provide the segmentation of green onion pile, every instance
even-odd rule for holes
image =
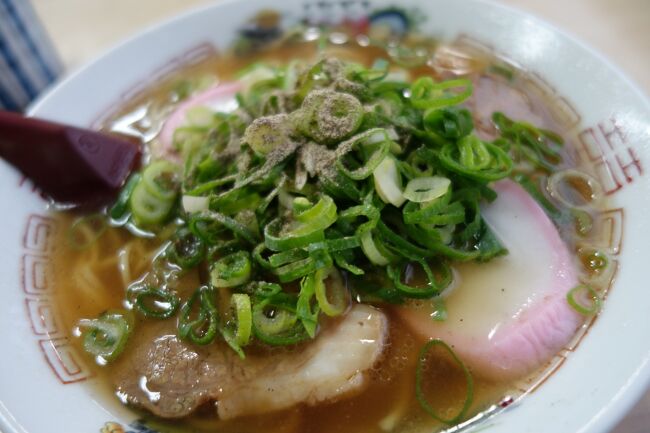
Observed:
[[[507,252],[481,217],[480,203],[497,198],[489,183],[509,176],[518,163],[545,169],[559,160],[559,137],[496,112],[493,119],[501,137],[488,142],[475,135],[472,114],[461,105],[472,95],[472,82],[466,78],[438,82],[426,75],[410,83],[389,71],[389,63],[380,59],[371,68],[326,57],[313,65],[293,61],[281,69],[258,64],[244,73],[240,81],[249,83],[237,97],[239,108],[231,113],[213,113],[197,107],[190,117],[200,120],[175,130],[174,144],[183,164],[162,160],[152,161],[130,179],[109,214],[113,221],[153,232],[175,223],[175,232],[164,253],[165,264],[183,272],[198,268],[203,284],[186,300],[166,286],[133,285],[127,294],[137,312],[153,319],[177,318],[179,337],[203,346],[221,337],[243,358],[244,348],[255,340],[268,345],[291,345],[317,336],[322,318],[344,315],[351,302],[401,303],[410,298],[435,298],[452,282],[451,261],[487,260]],[[112,314],[96,320],[131,328]],[[114,339],[109,346],[119,351],[124,344]],[[112,331],[104,325],[96,327],[108,336]]]

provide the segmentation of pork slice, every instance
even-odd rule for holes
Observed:
[[[202,348],[180,340],[175,333],[174,323],[167,321],[154,324],[134,336],[130,349],[121,357],[113,370],[112,377],[118,395],[125,403],[144,408],[163,418],[178,418],[188,415],[205,403],[213,400],[217,402],[217,411],[221,419],[231,419],[239,416],[260,414],[288,408],[300,403],[312,405],[325,401],[335,400],[363,390],[367,383],[365,374],[378,360],[384,348],[387,335],[387,318],[382,312],[370,306],[355,305],[339,323],[327,328],[313,341],[289,351],[282,350],[264,355],[249,355],[243,360],[224,344],[216,343]]]
[[[578,283],[573,260],[567,247],[561,239],[556,228],[536,202],[516,182],[505,180],[493,185],[499,196],[495,202],[483,208],[483,214],[488,224],[509,250],[509,254],[486,263],[469,263],[458,266],[458,284],[446,295],[448,318],[443,323],[431,319],[432,308],[425,306],[398,307],[398,313],[414,332],[426,338],[439,338],[450,344],[464,361],[479,375],[494,379],[512,379],[527,375],[547,362],[570,341],[583,321],[582,317],[570,307],[566,299],[567,292]]]

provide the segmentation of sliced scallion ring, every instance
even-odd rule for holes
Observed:
[[[581,171],[573,169],[567,169],[553,173],[549,178],[547,186],[549,193],[563,204],[571,209],[587,210],[598,204],[604,196],[603,188],[598,180],[591,176]]]
[[[165,160],[160,160],[152,163],[146,167],[142,174],[142,183],[148,192],[155,197],[166,202],[173,200],[177,194],[179,185],[179,167]]]
[[[301,228],[300,233],[290,232],[282,232],[284,221],[279,218],[268,223],[264,230],[264,243],[270,250],[277,251],[282,251],[297,248],[303,248],[314,242],[320,242],[324,240],[324,230],[316,228],[310,231],[304,226]]]
[[[353,180],[362,180],[372,175],[375,170],[388,153],[391,145],[391,141],[386,130],[381,128],[375,128],[357,135],[345,142],[340,144],[336,151],[337,158],[336,165],[340,171]],[[356,161],[352,156],[360,157],[360,161]]]
[[[380,252],[375,243],[372,232],[369,231],[364,233],[360,236],[361,243],[361,247],[364,253],[370,261],[372,263],[378,266],[385,266],[390,263],[389,259]]]
[[[406,200],[403,191],[401,176],[399,172],[394,158],[390,155],[385,157],[373,172],[373,178],[375,189],[380,198],[385,202],[393,205],[396,207],[400,207]]]
[[[411,102],[416,108],[423,109],[440,108],[460,104],[472,95],[473,89],[472,82],[468,79],[463,78],[443,81],[436,84],[431,77],[425,76],[416,80],[411,87]],[[452,92],[455,88],[456,92]]]
[[[98,319],[89,320],[85,319],[81,320],[78,325],[82,332],[83,346],[85,351],[96,357],[98,362],[102,364],[108,362],[115,360],[123,351],[125,347],[133,328],[133,319],[130,312],[121,310],[109,310],[101,315]]]
[[[296,313],[310,338],[314,338],[315,337],[318,325],[318,317],[320,312],[320,308],[318,303],[314,301],[316,287],[320,273],[319,271],[315,271],[303,278],[300,285],[301,289],[298,298],[296,309]]]
[[[179,266],[184,269],[188,269],[196,267],[205,257],[205,246],[203,241],[186,228],[181,228],[175,235],[169,248],[170,259]]]
[[[135,305],[136,309],[146,317],[160,319],[165,319],[174,315],[180,304],[180,300],[174,293],[164,290],[156,288],[148,288],[143,290],[136,292]]]
[[[439,176],[434,176],[430,177],[421,177],[410,180],[404,191],[403,196],[410,201],[418,203],[428,202],[442,196],[448,192],[451,185],[451,180],[445,177]]]
[[[598,312],[601,308],[602,300],[599,294],[594,288],[587,284],[579,284],[567,293],[567,300],[569,304],[574,310],[583,315],[592,315]]]
[[[276,305],[272,303],[272,298],[269,298],[253,305],[253,331],[255,336],[263,342],[274,346],[295,344],[309,338],[309,337],[301,323],[299,322],[295,312],[290,310],[285,306]]]
[[[349,294],[344,282],[339,272],[334,268],[327,270],[322,269],[315,272],[315,295],[321,310],[327,315],[331,317],[338,316],[344,313],[350,303]]]
[[[173,202],[162,199],[151,194],[141,181],[136,185],[130,198],[130,206],[134,220],[137,224],[150,225],[155,225],[163,223],[168,217],[173,207]]]
[[[300,209],[294,212],[294,217],[300,224],[291,229],[291,233],[299,236],[317,230],[323,230],[330,226],[336,221],[337,215],[337,208],[332,198],[327,195],[322,195],[318,202],[312,206]]]
[[[109,215],[114,221],[118,221],[121,223],[125,223],[125,217],[128,218],[129,202],[134,189],[141,179],[141,173],[136,173],[131,175],[122,189],[114,205],[110,208]]]
[[[231,296],[231,308],[235,311],[236,329],[234,334],[236,343],[241,347],[248,345],[250,341],[252,333],[252,311],[250,297],[246,294],[236,293]]]
[[[469,409],[473,401],[474,391],[474,384],[472,376],[468,368],[448,344],[443,341],[438,339],[434,339],[425,344],[419,352],[418,361],[416,369],[416,397],[421,407],[433,418],[443,423],[450,425],[454,425],[461,421]],[[461,371],[465,378],[465,385],[466,389],[465,398],[462,406],[458,413],[451,417],[446,417],[436,412],[428,402],[425,394],[423,381],[425,380],[425,365],[427,361],[427,354],[433,347],[440,347],[450,355],[454,363]]]
[[[210,273],[210,281],[212,286],[218,288],[226,288],[235,287],[244,284],[249,281],[252,271],[250,256],[246,251],[240,251],[224,257],[216,261],[212,266]]]
[[[194,294],[181,306],[178,323],[178,333],[181,338],[190,341],[195,344],[204,345],[211,343],[217,335],[218,327],[218,311],[214,303],[214,292],[209,288],[204,286],[197,289]]]

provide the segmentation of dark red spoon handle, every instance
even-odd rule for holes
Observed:
[[[58,202],[77,204],[85,204],[97,201],[113,193],[121,187],[127,177],[139,161],[140,145],[117,137],[98,132],[22,116],[15,113],[0,111],[0,156],[20,170],[43,192]]]

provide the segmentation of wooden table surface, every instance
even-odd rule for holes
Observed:
[[[602,53],[617,65],[650,96],[650,0],[500,0],[506,4],[533,13],[587,43]],[[209,3],[215,0],[31,0],[62,59],[68,71],[73,70],[119,41],[145,27],[195,6]],[[650,396],[649,392],[612,433],[650,433]]]

